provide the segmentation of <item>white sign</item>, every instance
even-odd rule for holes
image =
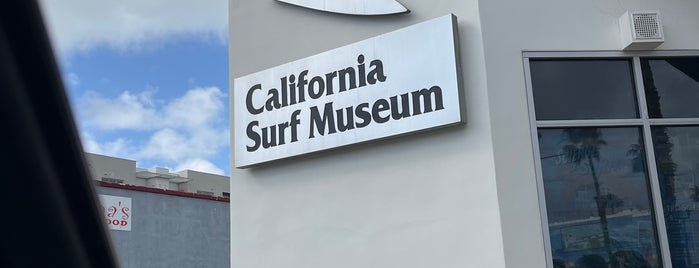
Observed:
[[[132,218],[131,209],[131,198],[99,194],[99,198],[101,202],[103,214],[105,218],[107,224],[111,230],[116,230],[131,231],[131,216]]]
[[[459,82],[460,73],[455,42],[456,34],[456,16],[448,15],[272,68],[234,79],[234,165],[239,168],[270,161],[338,147],[463,122]]]

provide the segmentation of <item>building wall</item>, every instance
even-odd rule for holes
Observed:
[[[695,14],[699,7],[699,1],[566,1],[544,0],[525,1],[487,0],[479,3],[485,55],[492,133],[500,210],[507,267],[545,267],[545,255],[535,173],[522,55],[522,51],[590,51],[607,50],[618,51],[622,49],[617,20],[625,11],[644,10],[660,11],[666,41],[656,50],[689,49],[699,49],[699,35],[695,34],[699,26],[699,18]]]
[[[465,125],[425,132],[284,160],[247,169],[231,170],[231,267],[505,267],[493,157],[484,57],[477,1],[428,1],[410,0],[400,1],[413,11],[408,15],[364,17],[339,15],[313,11],[272,1],[232,0],[230,4],[230,80],[241,76],[450,13],[457,15],[467,117]]]
[[[131,198],[131,231],[109,230],[116,254],[121,267],[127,268],[154,267],[181,268],[203,267],[201,268],[229,267],[229,204],[225,202],[169,195],[105,187],[96,187],[97,193],[102,194]]]
[[[229,184],[229,177],[213,174],[189,170],[176,172],[181,176],[192,179],[192,180],[186,183],[181,184],[180,190],[184,191],[188,191],[192,192],[197,193],[197,191],[204,191],[213,193],[216,196],[223,196],[223,192],[228,192]]]
[[[143,186],[162,189],[188,192],[191,193],[213,193],[214,196],[223,196],[223,193],[229,191],[229,177],[220,175],[190,170],[179,171],[174,173],[165,168],[157,167],[146,169],[136,167],[136,161],[90,153],[85,153],[89,168],[94,180],[100,181],[104,177],[121,180],[127,185]],[[112,183],[116,183],[113,181],[106,181]]]
[[[674,0],[668,1],[569,1],[540,0],[528,1],[495,0],[481,1],[402,1],[412,12],[407,15],[370,17],[347,16],[318,12],[270,1],[232,0],[230,4],[230,80],[258,71],[449,13],[457,15],[467,114],[467,125],[421,133],[290,159],[232,172],[231,254],[234,266],[245,267],[546,267],[546,255],[539,205],[522,55],[523,51],[618,51],[622,49],[617,20],[625,11],[650,10],[660,11],[666,41],[656,50],[699,49],[699,17],[695,16],[699,2]]]
[[[137,180],[135,176],[136,165],[136,161],[102,155],[89,153],[85,153],[86,157],[92,177],[96,180],[100,180],[104,177],[115,179],[123,180],[125,184],[128,184],[142,186],[146,186],[142,180]]]

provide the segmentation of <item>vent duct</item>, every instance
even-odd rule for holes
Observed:
[[[626,11],[619,19],[619,23],[622,46],[623,50],[649,50],[657,47],[664,42],[664,38],[659,12],[651,12],[647,11],[643,12],[630,12]]]

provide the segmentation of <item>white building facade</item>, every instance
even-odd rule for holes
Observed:
[[[148,169],[140,168],[136,167],[136,161],[132,160],[102,155],[90,153],[85,153],[86,158],[93,179],[99,181],[107,183],[155,188],[165,190],[213,196],[229,197],[229,177],[220,175],[188,170],[173,172],[166,168],[156,167]]]
[[[401,1],[411,13],[380,16],[362,16],[328,13],[269,0],[265,1],[230,1],[230,47],[232,166],[242,167],[231,171],[231,267],[584,267],[699,267],[699,108],[695,104],[699,97],[699,1],[454,1]],[[264,131],[241,120],[241,113],[268,108],[254,103],[246,110],[246,95],[273,96],[262,81],[260,91],[240,82],[255,75],[290,82],[290,73],[322,67],[311,57],[377,36],[389,37],[391,32],[450,14],[455,16],[457,74],[463,117],[459,124],[449,124],[338,147],[330,141],[320,150],[280,157],[250,164],[247,160],[252,151],[277,150],[283,146],[255,148],[255,134]],[[407,56],[401,61],[383,62],[387,81],[409,71],[417,82],[431,74],[417,57]],[[360,53],[376,58],[426,42],[418,36],[394,41],[392,48],[378,44]],[[625,14],[637,15],[637,35],[650,26],[657,36],[638,35],[631,51],[622,37],[634,29],[623,27]],[[382,90],[388,93],[395,88],[374,85],[354,91]],[[360,129],[333,134],[347,139]],[[283,110],[270,101],[269,113]],[[442,51],[422,51],[427,55],[442,55]],[[350,54],[353,65],[360,62],[356,54]],[[341,93],[330,97],[337,104]],[[359,93],[355,100],[367,101]],[[409,119],[386,124],[402,124]]]

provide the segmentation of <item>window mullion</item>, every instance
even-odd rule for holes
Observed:
[[[573,127],[599,127],[630,126],[640,126],[644,123],[639,119],[634,119],[587,119],[565,120],[545,120],[537,121],[536,123],[538,128],[550,128]]]
[[[675,125],[673,126],[692,125],[699,125],[699,118],[658,118],[656,119],[649,119],[649,123],[652,125],[663,125],[668,126]]]
[[[646,124],[649,117],[648,114],[647,102],[645,96],[645,92],[643,82],[643,77],[641,72],[640,57],[633,57],[632,61],[633,63],[633,70],[635,82],[639,113],[641,120],[642,118]]]
[[[663,207],[660,188],[655,156],[652,139],[652,135],[649,122],[646,119],[643,127],[644,143],[649,174],[651,193],[651,198],[654,210],[657,232],[658,241],[660,248],[662,262],[664,268],[672,268],[671,257]]]
[[[633,57],[633,67],[640,117],[643,122],[643,133],[647,164],[650,183],[651,197],[655,218],[657,235],[663,267],[672,268],[672,264],[664,213],[655,156],[655,151],[653,147],[653,143],[648,110],[641,66],[640,61],[640,57]]]

